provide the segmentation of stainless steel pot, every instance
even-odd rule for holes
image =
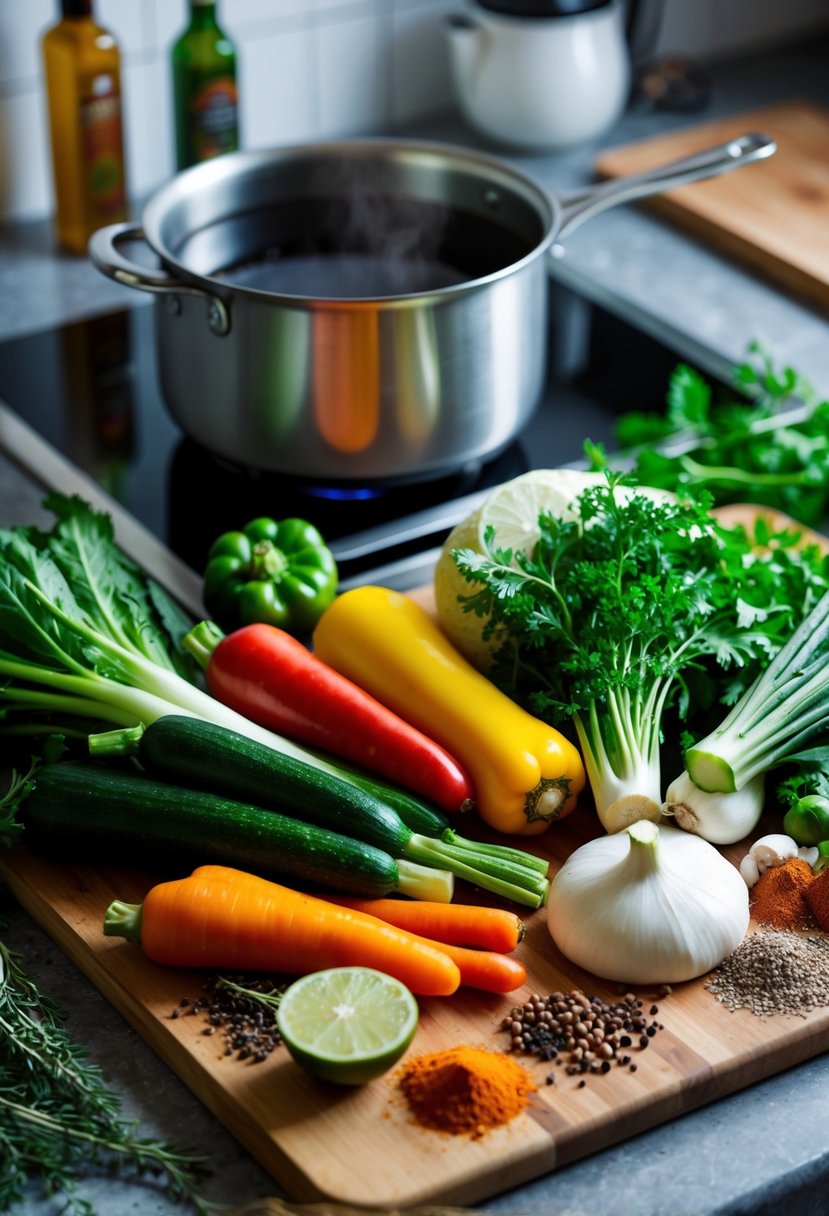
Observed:
[[[161,390],[169,411],[185,433],[209,450],[239,465],[312,479],[347,483],[418,479],[491,458],[514,438],[538,405],[546,369],[549,256],[562,251],[561,242],[578,224],[608,207],[729,170],[772,154],[776,145],[764,135],[752,134],[643,175],[607,182],[570,198],[554,198],[532,179],[497,159],[450,145],[393,139],[341,141],[227,155],[180,173],[157,191],[145,206],[140,224],[116,224],[94,233],[88,249],[101,272],[133,288],[156,293],[155,328]],[[124,245],[144,241],[159,263],[151,268],[125,256]]]

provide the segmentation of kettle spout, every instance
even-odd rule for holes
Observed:
[[[464,87],[468,87],[474,69],[479,59],[482,29],[470,18],[460,15],[452,15],[446,18],[445,24],[450,50],[450,58],[459,83]]]

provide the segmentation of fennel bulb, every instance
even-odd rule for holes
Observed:
[[[621,832],[596,838],[577,849],[565,862],[553,880],[548,899],[548,929],[556,945],[569,960],[600,978],[631,984],[655,984],[687,981],[714,968],[739,945],[749,925],[748,889],[738,870],[707,841],[671,826],[658,826],[650,820],[641,820]]]
[[[740,790],[730,793],[713,793],[701,790],[691,779],[686,770],[668,786],[661,814],[671,818],[679,828],[697,835],[714,844],[731,844],[743,839],[756,827],[764,808],[764,774],[758,774]]]

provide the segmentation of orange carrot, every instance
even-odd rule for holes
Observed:
[[[330,902],[362,912],[420,936],[442,943],[468,947],[476,947],[503,953],[510,953],[524,937],[525,924],[515,913],[502,909],[451,903],[447,904],[429,901],[384,898],[364,899],[326,894],[325,898]]]
[[[197,868],[189,877],[158,884],[149,891],[142,905],[129,905],[116,900],[105,913],[104,934],[139,940],[146,955],[162,965],[304,974],[331,967],[355,965],[373,967],[400,980],[416,995],[433,996],[451,995],[460,985],[460,969],[441,948],[358,911],[338,906],[230,867],[213,865]]]
[[[460,985],[492,993],[506,994],[522,986],[527,980],[526,968],[522,963],[506,954],[486,950],[469,948],[438,942],[422,937],[416,937],[416,940],[440,950],[456,963],[460,972]]]
[[[415,940],[446,955],[455,962],[460,972],[460,985],[494,993],[506,993],[514,990],[526,982],[527,974],[523,964],[501,952],[491,950],[471,949],[448,943],[413,932],[404,925],[394,925]],[[369,908],[375,904],[397,904],[392,900],[342,900],[327,895],[320,897],[322,902],[336,904],[379,923],[394,924],[389,918],[375,916]],[[226,867],[211,865],[202,867],[195,873],[215,875],[218,880],[235,881]],[[499,911],[479,908],[470,910],[486,913]],[[449,906],[434,903],[436,910]],[[503,916],[508,918],[514,915],[505,911]],[[453,905],[459,909],[465,905]]]

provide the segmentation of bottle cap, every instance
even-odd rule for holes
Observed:
[[[92,15],[92,0],[61,0],[61,8],[62,16],[70,18],[75,17],[87,17]]]

